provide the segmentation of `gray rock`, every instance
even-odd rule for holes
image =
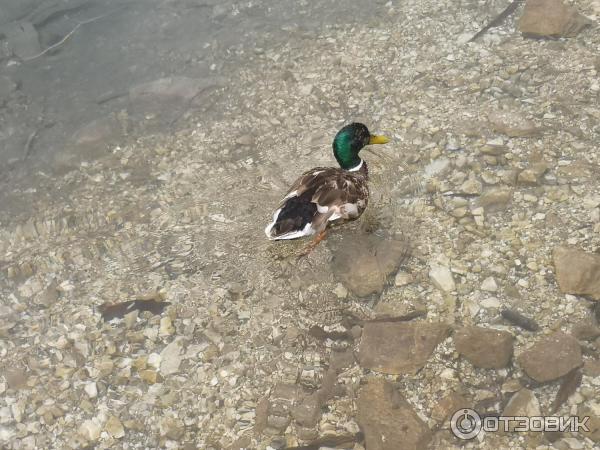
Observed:
[[[358,408],[357,420],[365,435],[366,447],[370,450],[410,450],[425,449],[431,439],[431,431],[400,393],[390,383],[381,379],[371,378],[360,392],[357,404]]]
[[[581,348],[578,342],[574,337],[561,332],[557,332],[547,337],[546,337],[523,352],[518,358],[519,363],[528,376],[539,382],[544,382],[554,380],[566,374],[583,363],[582,358]]]
[[[10,51],[16,56],[23,59],[31,58],[37,55],[42,51],[40,46],[38,32],[31,22],[13,22],[3,27],[3,32],[7,40]]]
[[[17,88],[17,84],[13,80],[7,76],[0,76],[0,103],[4,103]]]
[[[456,332],[454,339],[457,351],[472,363],[474,366],[484,368],[502,368],[507,366],[510,362],[513,352],[513,337],[509,332],[474,326],[464,328]]]
[[[146,127],[160,127],[172,124],[190,107],[195,99],[204,91],[212,87],[222,85],[223,81],[215,78],[198,79],[194,78],[175,76],[160,79],[134,86],[129,92],[129,113],[136,122],[144,122]]]
[[[361,366],[373,370],[390,374],[397,374],[414,373],[425,365],[428,359],[436,347],[447,335],[449,331],[448,325],[443,323],[409,322],[372,322],[365,325],[359,349],[358,359]]]
[[[556,247],[553,253],[553,257],[557,281],[561,291],[565,293],[590,296],[593,300],[600,300],[600,255],[586,252],[578,249],[566,247]]]

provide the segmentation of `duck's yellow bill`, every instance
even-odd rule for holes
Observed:
[[[371,135],[370,137],[369,144],[384,144],[389,142],[391,140],[390,139],[384,136],[380,135]]]

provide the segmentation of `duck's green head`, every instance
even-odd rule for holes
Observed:
[[[346,170],[350,170],[359,166],[361,162],[361,158],[357,155],[364,146],[372,144],[384,144],[390,141],[384,136],[371,135],[367,127],[361,123],[352,123],[343,127],[336,135],[333,142],[333,147],[334,155],[340,166]]]

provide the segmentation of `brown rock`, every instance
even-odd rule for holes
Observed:
[[[480,327],[471,326],[457,331],[454,338],[457,351],[472,363],[476,367],[496,369],[506,367],[510,362],[513,352],[513,337],[511,333],[504,331]]]
[[[424,366],[436,346],[448,335],[449,329],[448,325],[443,323],[409,322],[373,322],[365,325],[358,355],[359,363],[363,367],[389,374],[397,374],[414,373]]]
[[[488,213],[505,210],[508,206],[512,199],[513,195],[511,189],[500,188],[498,189],[492,189],[486,192],[480,197],[476,200],[475,204],[479,207],[483,207],[486,213]]]
[[[548,169],[548,165],[543,162],[532,164],[529,168],[528,168],[521,171],[518,175],[517,180],[520,184],[533,186],[539,184],[541,178]]]
[[[331,369],[335,370],[336,372],[340,372],[347,368],[352,366],[356,362],[355,357],[353,352],[351,348],[339,351],[334,350],[331,352],[329,364]]]
[[[524,9],[523,14],[519,20],[518,26],[520,31],[525,35],[536,37],[571,37],[576,35],[586,26],[591,24],[590,20],[578,13],[574,7],[565,4],[560,0],[527,0]]]
[[[589,323],[579,323],[574,326],[572,330],[573,336],[580,340],[585,340],[590,341],[595,339],[600,336],[600,327],[594,325]]]
[[[556,332],[535,344],[521,354],[518,359],[519,363],[528,376],[539,382],[544,382],[554,380],[566,374],[582,364],[582,355],[580,345],[574,337],[561,332]]]
[[[180,439],[184,435],[185,431],[185,424],[181,419],[172,417],[165,417],[160,421],[159,428],[160,435],[168,438],[174,440]]]
[[[535,395],[531,390],[526,389],[522,389],[514,394],[505,408],[503,412],[503,416],[522,416],[529,417],[541,415],[539,402]],[[510,421],[508,426],[511,431],[519,424],[515,421]]]
[[[346,288],[359,297],[364,297],[369,295],[381,293],[385,285],[388,276],[396,272],[409,253],[409,248],[406,242],[401,241],[384,239],[370,234],[365,234],[345,239],[342,243],[334,252],[334,256],[332,260],[332,270],[335,276]]]
[[[361,389],[358,400],[358,413],[357,420],[365,435],[366,447],[370,450],[407,450],[426,449],[431,437],[431,432],[400,393],[389,383],[384,380],[373,378]]]
[[[504,134],[510,137],[528,137],[538,135],[542,132],[542,128],[538,126],[517,111],[512,110],[507,112],[501,111],[496,111],[489,114],[488,117],[492,130],[496,132]]]
[[[581,421],[585,420],[584,417],[588,417],[589,418],[586,423],[586,425],[589,431],[582,430],[581,432],[586,438],[590,439],[596,443],[600,442],[600,417],[597,412],[597,409],[595,410],[588,406],[583,406],[578,410],[578,415]]]
[[[588,360],[584,362],[583,370],[583,374],[590,377],[599,377],[600,375],[600,360]]]
[[[460,409],[469,407],[469,402],[460,394],[456,392],[451,392],[440,400],[433,408],[430,416],[439,423],[443,423],[447,419],[455,412]]]
[[[53,281],[44,289],[36,295],[35,301],[37,304],[49,307],[54,304],[58,300],[59,294],[57,283]]]
[[[301,426],[310,428],[316,426],[321,415],[321,403],[317,393],[305,397],[300,404],[292,408],[291,412],[294,419]]]
[[[12,369],[7,369],[4,373],[5,378],[10,389],[16,389],[14,390],[25,388],[27,383],[28,377],[26,373],[23,369],[19,368],[10,368]]]
[[[553,257],[557,280],[561,291],[564,293],[584,295],[588,296],[595,300],[600,300],[600,255],[585,252],[574,248],[562,247],[556,247],[553,253]]]
[[[258,403],[256,407],[255,414],[255,424],[253,430],[256,435],[260,435],[264,430],[267,426],[267,421],[269,406],[269,401],[267,397],[263,397]]]

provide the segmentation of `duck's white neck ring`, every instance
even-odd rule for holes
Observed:
[[[348,171],[353,172],[358,171],[362,168],[363,164],[363,160],[361,159],[359,164],[356,166],[352,168],[348,169]]]

